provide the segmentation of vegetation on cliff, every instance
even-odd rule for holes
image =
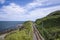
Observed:
[[[39,19],[38,19],[34,22],[37,24],[37,28],[41,34],[45,39],[46,40],[60,40],[60,11],[56,11],[49,14],[49,15],[43,18]]]

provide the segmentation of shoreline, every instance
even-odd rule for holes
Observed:
[[[17,28],[9,29],[7,31],[7,29],[4,31],[0,32],[0,36],[7,33],[14,31],[22,27],[22,24],[19,24],[15,27]]]

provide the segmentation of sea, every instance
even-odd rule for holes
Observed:
[[[0,32],[2,32],[8,29],[12,29],[16,28],[17,25],[20,24],[24,23],[24,21],[0,21]]]

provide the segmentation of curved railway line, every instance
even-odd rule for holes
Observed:
[[[37,29],[35,25],[33,25],[33,30],[36,37],[35,36],[35,40],[44,40],[44,39],[41,35]]]

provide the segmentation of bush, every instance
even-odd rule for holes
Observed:
[[[23,23],[24,28],[21,30],[16,30],[16,32],[8,35],[5,37],[5,40],[33,40],[33,31],[32,26],[32,22],[28,21]]]

